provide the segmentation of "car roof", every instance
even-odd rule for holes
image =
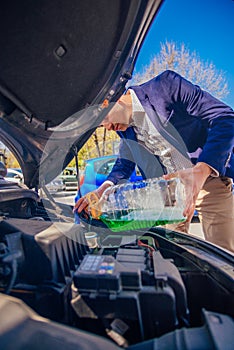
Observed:
[[[107,155],[103,156],[97,157],[87,159],[84,161],[89,162],[91,162],[101,160],[103,159],[104,160],[106,159],[117,158],[117,155]]]

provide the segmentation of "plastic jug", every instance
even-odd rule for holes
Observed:
[[[99,213],[99,217],[112,231],[117,232],[125,230],[131,230],[155,226],[162,225],[169,223],[181,222],[185,220],[183,213],[185,197],[184,190],[184,186],[178,178],[173,179],[168,181],[161,178],[154,178],[133,183],[130,182],[109,187],[103,194],[98,203],[95,204],[96,208],[91,208],[91,212],[94,209]]]

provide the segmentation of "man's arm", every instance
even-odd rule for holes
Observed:
[[[119,156],[116,161],[108,177],[107,176],[107,180],[111,181],[115,184],[119,183],[121,180],[125,180],[129,179],[131,175],[134,170],[136,164],[133,160],[132,152],[130,148],[129,141],[130,143],[133,148],[134,146],[132,138],[135,138],[135,135],[131,127],[125,132],[117,132],[121,139],[120,141],[119,152]],[[130,142],[128,138],[129,137],[131,141]]]
[[[168,72],[162,73],[161,84],[164,89],[171,97],[171,103],[182,105],[188,114],[202,120],[208,131],[206,142],[200,155],[198,158],[197,162],[203,162],[214,168],[222,176],[224,176],[233,150],[234,142],[234,113],[233,109],[207,92],[203,90],[198,86],[193,84],[173,71],[166,71]]]
[[[103,193],[107,188],[116,184],[123,180],[129,179],[135,167],[135,163],[128,159],[131,155],[129,148],[127,144],[126,140],[121,139],[119,151],[120,155],[117,159],[112,169],[105,182],[99,187],[95,191],[91,192],[86,195],[82,197],[75,203],[73,211],[80,213],[84,210],[86,210],[90,203],[90,193],[94,193],[93,194],[92,198],[97,198],[97,202],[100,199]]]
[[[191,221],[194,211],[195,207],[195,203],[199,193],[203,186],[206,180],[211,174],[213,170],[205,163],[199,162],[192,168],[176,171],[178,172],[168,174],[163,176],[166,180],[176,177],[180,178],[181,182],[184,184],[185,192],[185,205],[183,215],[187,217],[187,221]]]

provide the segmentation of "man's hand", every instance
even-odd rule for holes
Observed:
[[[209,175],[211,174],[212,170],[206,163],[199,162],[192,168],[176,171],[178,172],[167,174],[162,177],[167,180],[178,177],[184,185],[185,189],[185,207],[183,213],[184,216],[187,217],[187,221],[191,221],[194,211],[195,207],[195,203],[199,193]]]
[[[93,191],[88,193],[84,196],[79,199],[75,204],[73,210],[73,212],[76,212],[76,210],[78,214],[82,212],[83,210],[87,212],[89,206],[92,206],[94,200],[97,199],[97,200],[100,199],[103,193],[107,188],[111,186],[109,183],[105,183],[105,181],[100,187]]]

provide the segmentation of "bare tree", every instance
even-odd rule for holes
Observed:
[[[119,141],[119,136],[113,131],[106,133],[106,129],[101,127],[97,129],[96,129],[92,135],[89,139],[84,145],[79,152],[79,158],[84,159],[103,156],[112,154],[116,152],[116,145]]]
[[[93,139],[97,152],[99,158],[101,155],[99,144],[98,135],[97,136],[97,131],[94,131],[93,135],[92,135],[93,137]]]
[[[225,98],[229,92],[224,71],[218,71],[212,62],[206,62],[202,61],[196,52],[190,52],[183,43],[179,45],[173,42],[167,42],[162,44],[159,54],[155,55],[149,64],[144,67],[143,71],[134,75],[131,85],[140,84],[156,76],[165,70],[169,69],[175,71],[194,83],[198,85],[218,98]],[[116,143],[119,138],[116,133],[112,132],[106,134],[105,128],[98,128],[92,136],[83,147],[80,151],[80,158],[85,159],[102,155],[112,154]]]
[[[155,55],[149,64],[144,67],[143,71],[134,75],[132,84],[140,84],[150,79],[159,74],[163,71],[168,69],[173,70],[185,77],[187,79],[198,85],[205,90],[211,93],[218,98],[223,98],[227,96],[229,92],[225,74],[222,70],[218,71],[212,62],[202,61],[195,51],[191,53],[182,42],[179,47],[175,42],[166,42],[165,44],[161,43],[161,49],[159,54]]]

